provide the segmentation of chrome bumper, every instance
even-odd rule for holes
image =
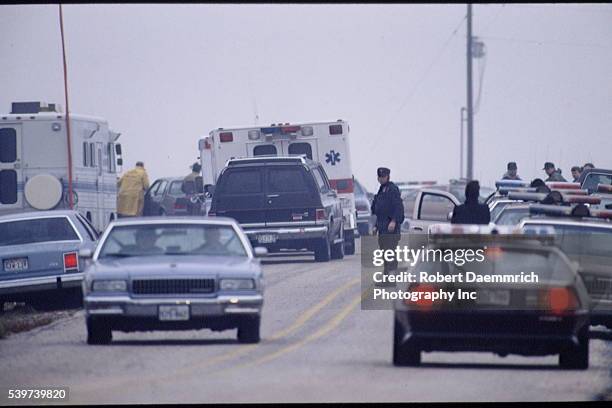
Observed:
[[[250,229],[243,229],[249,239],[256,242],[257,240],[257,235],[264,234],[272,234],[277,235],[278,240],[308,239],[317,238],[326,238],[328,233],[328,228],[325,224],[320,226],[302,227],[277,227]]]
[[[243,314],[260,314],[263,304],[263,295],[225,295],[212,298],[133,298],[129,296],[115,296],[93,295],[85,296],[84,305],[86,316],[112,316],[141,317],[158,317],[158,305],[189,305],[191,317],[223,316]]]
[[[39,277],[5,280],[0,281],[0,294],[9,294],[53,290],[63,288],[71,288],[80,287],[83,279],[83,273],[60,274],[57,274]]]

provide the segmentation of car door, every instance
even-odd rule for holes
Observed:
[[[460,202],[453,194],[445,191],[429,189],[423,189],[417,195],[415,202],[412,219],[410,219],[408,228],[409,232],[427,232],[430,224],[450,223],[449,215]]]
[[[144,215],[153,216],[161,214],[161,200],[163,196],[163,192],[167,184],[167,181],[161,179],[154,182],[145,194]]]

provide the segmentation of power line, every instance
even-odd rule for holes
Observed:
[[[461,20],[458,26],[455,28],[436,54],[424,72],[414,84],[411,89],[407,96],[396,111],[391,117],[385,126],[383,132],[383,137],[387,132],[389,127],[397,115],[403,110],[406,105],[415,94],[419,86],[424,80],[430,72],[445,50],[455,36],[457,32],[461,27],[467,16],[464,16]]]
[[[608,45],[592,43],[585,43],[563,42],[549,40],[545,40],[525,39],[505,37],[491,36],[480,36],[480,38],[491,40],[518,42],[531,43],[539,45],[552,45],[563,46],[586,47],[612,48],[612,45]]]

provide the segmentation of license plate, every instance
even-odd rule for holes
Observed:
[[[273,234],[262,234],[257,236],[257,242],[261,244],[271,243],[275,243],[277,239],[277,236]]]
[[[476,303],[484,305],[491,305],[508,306],[510,303],[510,290],[479,290],[477,296]]]
[[[158,315],[160,321],[182,321],[189,320],[190,316],[189,305],[159,305]]]
[[[7,272],[14,272],[27,270],[29,266],[28,263],[28,258],[24,257],[22,258],[17,258],[5,259],[3,262],[4,270]]]

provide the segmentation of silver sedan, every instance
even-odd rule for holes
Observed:
[[[252,248],[240,226],[232,219],[220,217],[208,218],[164,218],[123,219],[113,222],[104,233],[95,252],[81,250],[80,257],[90,258],[83,282],[84,303],[89,344],[109,344],[112,339],[112,331],[186,330],[207,328],[217,331],[238,328],[238,341],[245,343],[259,343],[261,311],[263,303],[263,276],[258,257],[266,255],[266,248]]]

